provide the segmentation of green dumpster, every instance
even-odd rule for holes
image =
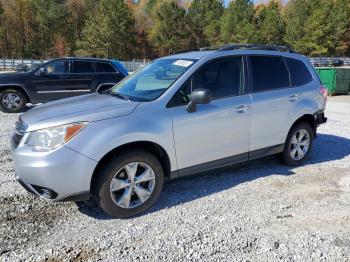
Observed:
[[[331,67],[318,67],[320,68],[316,68],[317,73],[318,73],[323,84],[328,90],[329,94],[331,95],[342,94],[346,94],[350,92],[350,68],[344,67],[333,68]]]

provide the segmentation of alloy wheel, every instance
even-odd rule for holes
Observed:
[[[20,96],[15,93],[10,92],[8,93],[7,93],[3,96],[2,101],[3,106],[10,110],[12,110],[20,108],[22,102]]]
[[[297,161],[303,159],[306,155],[309,149],[310,143],[310,135],[308,131],[304,129],[299,129],[293,136],[291,140],[289,153],[292,159]]]
[[[117,206],[122,208],[129,209],[135,208],[141,205],[149,199],[152,194],[155,187],[155,176],[154,172],[152,168],[146,164],[141,162],[133,162],[126,165],[119,170],[114,176],[111,181],[110,186],[110,193],[113,201]]]

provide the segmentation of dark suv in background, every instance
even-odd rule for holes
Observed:
[[[27,103],[36,104],[69,97],[85,94],[105,91],[113,86],[129,74],[123,65],[117,61],[91,58],[63,58],[61,59],[55,59],[37,66],[25,72],[4,73],[0,75],[0,111],[10,113],[15,113],[24,111]]]

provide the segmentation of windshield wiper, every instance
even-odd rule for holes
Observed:
[[[128,96],[120,93],[114,92],[108,92],[108,94],[119,98],[124,100],[131,101],[131,98]]]

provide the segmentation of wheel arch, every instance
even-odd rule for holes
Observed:
[[[0,84],[0,91],[1,91],[5,89],[12,88],[22,92],[25,96],[27,100],[27,102],[31,102],[32,100],[28,92],[27,91],[22,85],[18,84]]]
[[[98,178],[99,172],[103,167],[105,165],[114,157],[124,151],[129,150],[144,150],[149,152],[156,156],[160,162],[164,171],[165,177],[171,179],[171,164],[170,159],[166,151],[163,147],[156,143],[148,141],[136,141],[138,142],[133,142],[121,145],[113,149],[104,155],[100,160],[96,166],[91,179],[90,188],[90,192],[92,192],[93,188],[96,183],[96,179]]]
[[[304,114],[304,115],[300,117],[296,120],[294,122],[291,126],[289,130],[289,131],[297,124],[301,122],[305,122],[309,124],[311,127],[313,131],[314,136],[316,135],[317,123],[314,115],[310,114]]]

